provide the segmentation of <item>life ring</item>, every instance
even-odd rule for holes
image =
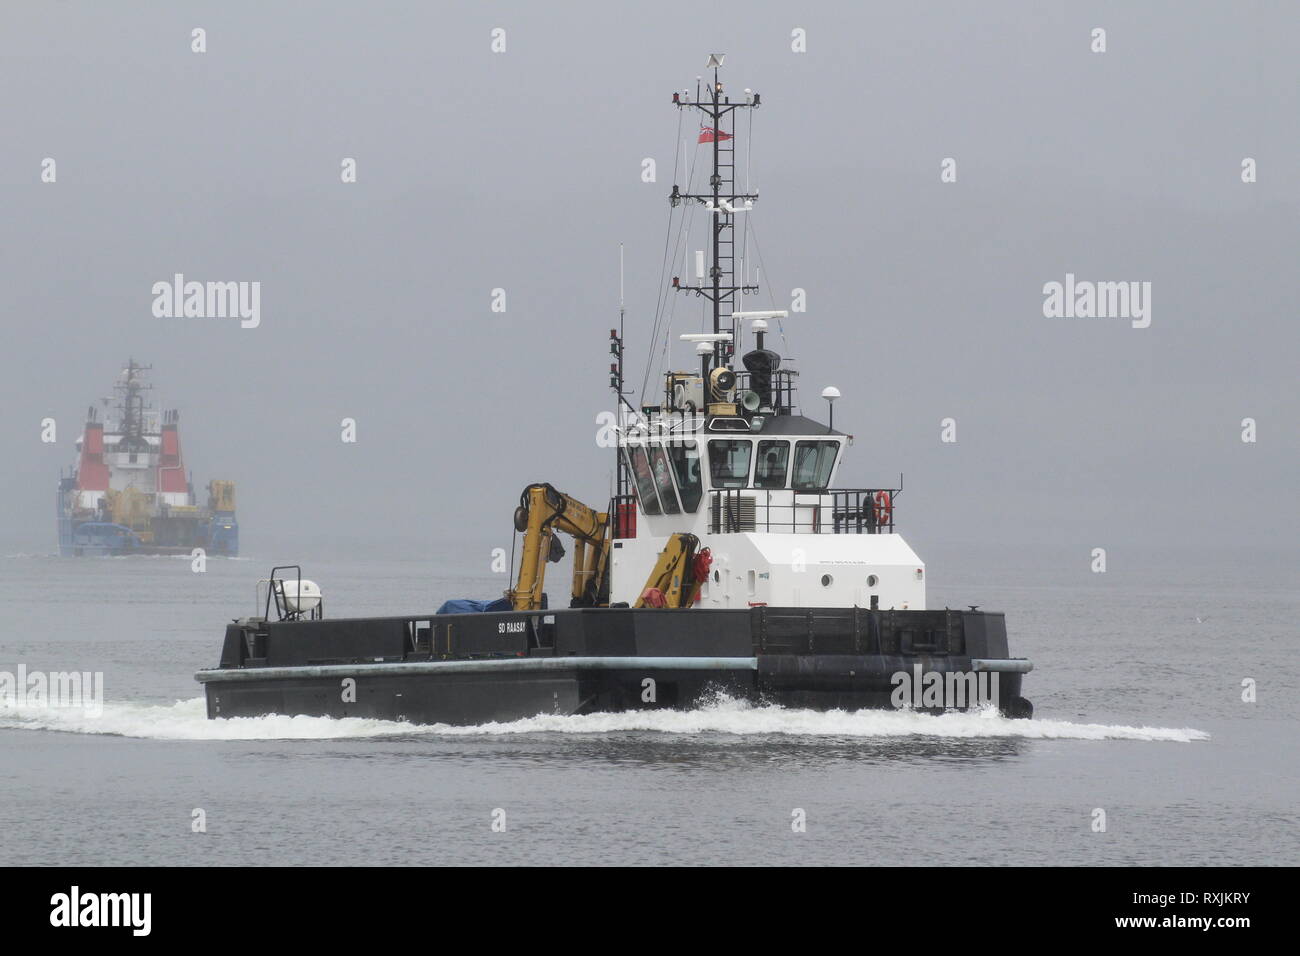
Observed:
[[[889,492],[883,490],[876,492],[873,498],[872,511],[876,526],[885,526],[892,523],[892,498]]]

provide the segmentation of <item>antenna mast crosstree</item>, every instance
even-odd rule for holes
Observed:
[[[757,285],[737,285],[734,273],[735,255],[735,214],[752,208],[758,193],[737,193],[735,182],[735,114],[737,110],[758,108],[761,96],[746,90],[743,101],[733,103],[724,90],[719,74],[725,54],[710,54],[707,68],[713,69],[713,81],[702,90],[698,87],[693,101],[687,93],[673,93],[673,103],[680,109],[697,109],[702,115],[699,142],[711,142],[712,169],[708,184],[710,191],[703,193],[683,193],[675,183],[669,198],[674,207],[685,201],[696,201],[706,206],[713,218],[711,264],[706,278],[697,285],[684,285],[677,276],[672,279],[673,288],[701,295],[711,300],[713,335],[728,333],[730,338],[713,342],[713,367],[730,367],[736,344],[736,321],[731,314],[737,310],[736,293],[757,293]]]

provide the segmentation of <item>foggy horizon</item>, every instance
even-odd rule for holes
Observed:
[[[510,517],[524,484],[546,480],[599,508],[608,499],[614,452],[596,446],[596,414],[609,409],[607,331],[618,323],[618,244],[625,244],[629,382],[664,345],[651,341],[678,127],[671,92],[693,87],[709,51],[726,52],[723,82],[763,94],[754,122],[755,222],[766,267],[755,307],[786,308],[793,288],[807,289],[808,308],[783,322],[805,414],[824,422],[823,386],[840,388],[834,424],[856,437],[835,483],[852,487],[904,481],[897,526],[924,561],[953,548],[1077,550],[1081,570],[1091,549],[1295,552],[1298,468],[1295,303],[1287,280],[1300,252],[1295,18],[1263,16],[1269,6],[1203,8],[1183,19],[1178,5],[883,8],[853,16],[760,3],[694,8],[625,9],[574,3],[565,17],[537,8],[305,8],[268,15],[255,5],[27,6],[6,10],[0,64],[8,89],[0,177],[6,205],[3,441],[13,453],[0,481],[9,516],[0,538],[6,552],[54,553],[57,472],[72,465],[86,407],[107,393],[127,357],[152,365],[155,395],[180,411],[181,443],[197,492],[214,477],[235,480],[245,555],[284,559],[283,546],[369,550],[509,541]],[[151,286],[178,273],[198,281],[260,281],[262,320],[155,318]],[[1151,282],[1153,322],[1043,316],[1043,286],[1070,274],[1082,280]],[[695,367],[677,333],[699,329],[699,301],[677,302],[670,367]],[[1090,53],[1089,30],[1105,27],[1109,50]],[[357,420],[357,443],[340,442],[340,419]],[[207,53],[190,52],[191,28],[207,30]],[[340,161],[356,158],[357,183],[340,182]],[[807,53],[791,52],[792,28],[807,29]],[[39,441],[44,417],[57,420],[57,443]],[[41,182],[42,158],[57,159],[57,182]],[[490,52],[492,28],[507,30],[506,52]],[[940,442],[941,420],[955,418],[957,442]],[[1258,421],[1258,442],[1241,441],[1242,419]],[[1258,161],[1258,182],[1241,181],[1243,158]],[[490,311],[492,289],[507,290],[507,312]],[[644,157],[657,160],[657,182],[640,181]],[[956,158],[957,182],[940,182],[944,158]]]

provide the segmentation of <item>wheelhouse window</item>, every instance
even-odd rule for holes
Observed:
[[[649,453],[655,485],[665,514],[678,514],[680,510],[673,484],[672,471],[666,454],[662,447],[657,444],[650,446]]]
[[[789,441],[760,441],[758,445],[754,479],[755,488],[778,489],[785,487],[789,453]]]
[[[629,446],[625,449],[643,511],[648,516],[660,515],[662,511],[656,491],[655,480],[650,468],[645,448],[640,446]]]
[[[824,491],[829,485],[839,443],[835,441],[798,441],[795,448],[794,463],[791,485],[795,491]]]
[[[709,459],[712,485],[717,488],[738,488],[748,485],[750,461],[752,453],[752,442],[748,440],[724,440],[714,439],[709,442]]]
[[[688,512],[696,512],[702,496],[702,486],[699,453],[695,442],[674,442],[669,443],[668,453],[674,467],[682,508]]]

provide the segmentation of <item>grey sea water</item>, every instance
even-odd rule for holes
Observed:
[[[1256,555],[1198,564],[1184,555],[1128,556],[1124,568],[1096,576],[1075,554],[994,566],[987,552],[930,555],[930,607],[974,603],[1007,612],[1014,652],[1036,662],[1025,686],[1038,711],[1031,722],[980,714],[815,713],[710,701],[689,712],[524,720],[513,724],[455,728],[281,717],[208,722],[192,672],[216,662],[224,621],[252,609],[254,585],[272,558],[210,559],[205,574],[193,573],[186,558],[65,559],[23,554],[0,557],[0,670],[103,671],[106,702],[101,716],[37,707],[0,707],[0,864],[969,864],[1298,864],[1296,630],[1300,601],[1289,564]],[[505,586],[503,576],[452,569],[416,557],[313,560],[305,573],[323,585],[329,616],[428,610],[450,596],[493,596]],[[1258,702],[1241,701],[1244,678],[1257,681]],[[205,811],[207,832],[190,829],[195,809]],[[491,829],[496,810],[504,810],[505,833]],[[806,816],[806,833],[791,829],[797,810]],[[1097,809],[1105,811],[1106,831],[1094,831]]]

